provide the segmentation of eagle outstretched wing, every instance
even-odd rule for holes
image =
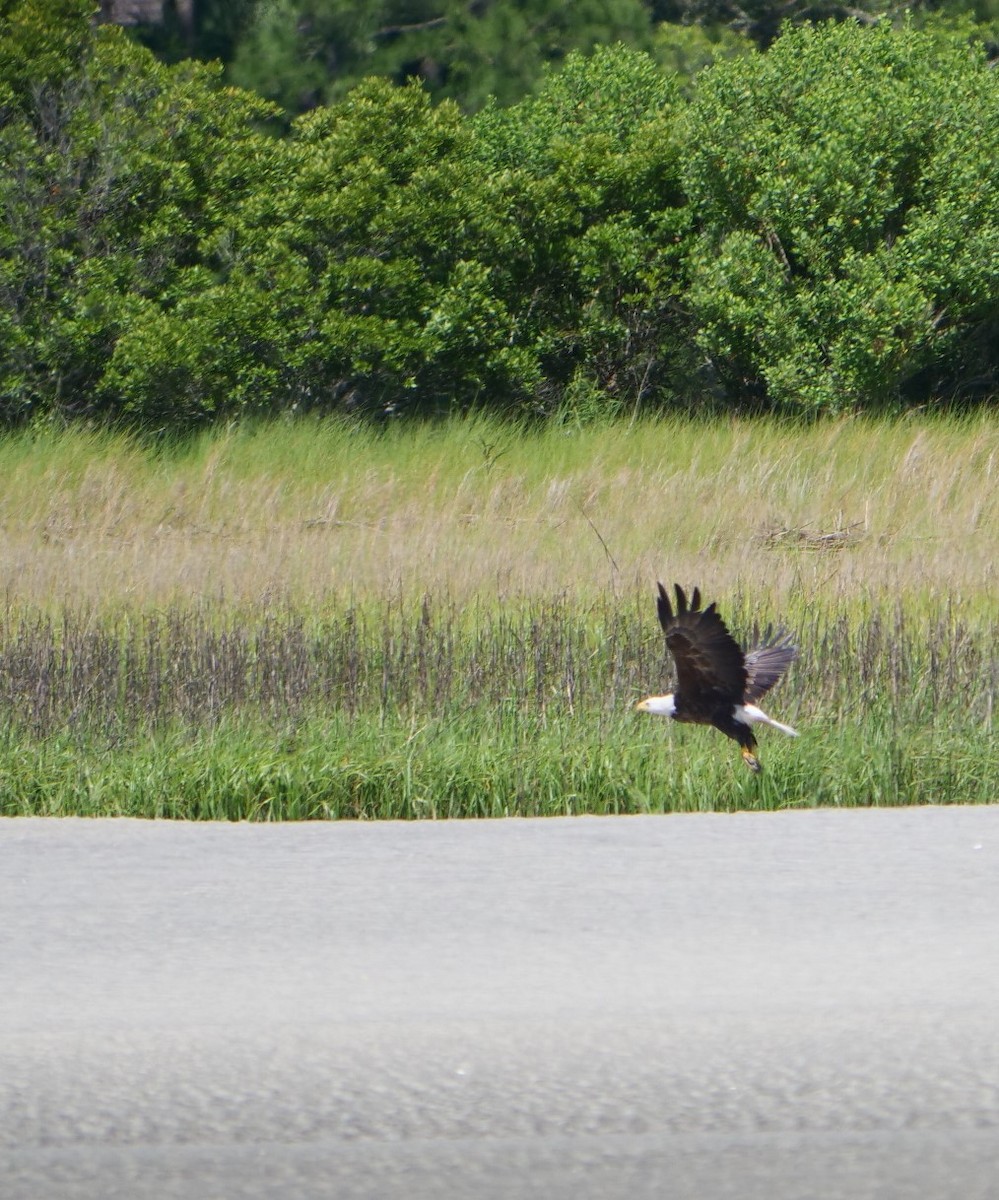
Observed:
[[[790,635],[782,631],[775,633],[768,626],[759,645],[745,656],[747,679],[745,694],[746,701],[755,703],[778,682],[797,655],[797,648],[793,643]]]
[[[721,700],[742,704],[746,692],[748,676],[746,662],[742,649],[729,632],[713,603],[702,611],[699,589],[693,589],[689,604],[682,588],[675,584],[676,608],[675,613],[668,595],[660,581],[657,605],[659,620],[665,634],[666,643],[675,661],[677,673],[677,693],[693,708],[701,702],[711,704]],[[765,663],[761,660],[759,669],[762,675]]]

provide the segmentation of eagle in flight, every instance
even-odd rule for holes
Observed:
[[[798,652],[787,634],[767,632],[760,645],[745,653],[728,630],[714,603],[702,610],[699,589],[694,588],[689,602],[682,588],[675,584],[676,606],[675,612],[663,584],[659,582],[657,607],[667,646],[675,662],[677,677],[676,692],[647,698],[637,703],[637,710],[667,716],[681,722],[711,725],[740,744],[743,760],[754,773],[761,772],[752,726],[765,724],[795,737],[798,731],[769,717],[756,703],[780,680]]]

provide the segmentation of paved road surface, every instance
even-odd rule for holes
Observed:
[[[6,1200],[402,1199],[701,1200],[995,1200],[999,1195],[999,807],[449,823],[238,826],[92,821],[0,821],[0,1195]]]

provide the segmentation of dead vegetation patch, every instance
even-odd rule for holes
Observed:
[[[807,525],[799,526],[769,525],[757,535],[757,541],[770,549],[789,549],[822,552],[835,552],[854,546],[863,541],[866,535],[864,523],[858,521],[828,529]]]

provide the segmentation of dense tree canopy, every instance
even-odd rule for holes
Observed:
[[[366,0],[273,0],[258,6],[235,50],[231,68],[232,80],[276,99],[292,112],[340,97],[364,75],[381,74],[397,83],[418,77],[435,97],[456,99],[469,109],[479,108],[492,95],[505,104],[519,99],[537,83],[547,63],[558,62],[575,49],[591,50],[596,44],[623,41],[637,47],[649,47],[654,32],[643,0],[575,0],[570,6],[559,0],[476,0]]]
[[[787,30],[768,51],[718,58],[685,85],[647,53],[621,45],[572,52],[536,93],[509,106],[487,101],[474,116],[422,86],[372,78],[275,132],[276,108],[253,93],[227,86],[221,67],[186,61],[167,66],[112,27],[91,28],[86,4],[62,0],[57,22],[40,0],[0,0],[5,52],[0,62],[0,416],[7,421],[83,414],[162,427],[235,413],[309,407],[397,413],[486,405],[523,414],[574,416],[649,405],[747,405],[813,412],[994,394],[999,366],[999,84],[969,26],[828,25]]]
[[[971,12],[982,22],[999,18],[999,0],[743,0],[533,0],[195,0],[192,21],[180,21],[168,0],[159,24],[139,26],[135,33],[169,62],[181,57],[218,58],[226,64],[228,81],[254,90],[294,113],[340,98],[365,76],[379,74],[399,84],[418,77],[434,98],[454,98],[467,112],[476,110],[492,96],[505,104],[519,100],[540,85],[546,67],[561,64],[570,52],[620,42],[649,53],[661,64],[684,73],[696,69],[721,48],[768,47],[784,24],[852,19],[870,22],[886,15],[897,22],[907,14],[945,8],[952,13]]]
[[[706,74],[686,115],[684,184],[698,220],[699,238],[691,259],[692,285],[688,296],[701,342],[734,392],[754,388],[771,401],[820,409],[893,399],[931,374],[938,386],[961,388],[973,377],[995,371],[991,350],[982,358],[983,345],[996,345],[999,292],[999,90],[994,72],[959,39],[883,25],[867,30],[846,24],[790,31],[766,54],[724,64]]]

